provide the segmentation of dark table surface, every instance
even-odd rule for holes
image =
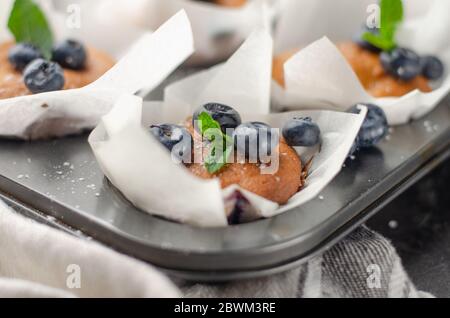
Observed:
[[[391,240],[401,257],[405,268],[418,289],[429,292],[438,297],[450,297],[450,193],[449,189],[450,177],[450,160],[448,160],[387,206],[367,223],[369,227],[379,232]]]

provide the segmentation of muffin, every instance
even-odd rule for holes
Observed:
[[[431,82],[440,80],[444,76],[445,66],[439,58],[429,55],[421,56],[409,48],[401,47],[397,41],[397,29],[402,22],[404,14],[403,2],[400,0],[380,1],[380,10],[381,22],[379,27],[365,26],[352,41],[337,43],[337,47],[353,69],[366,91],[374,97],[401,97],[415,90],[427,93],[432,91]],[[280,85],[284,86],[284,73],[283,64],[299,49],[283,53],[274,59],[273,77]]]
[[[85,67],[79,70],[75,70],[67,68],[63,68],[63,73],[65,80],[63,89],[81,88],[95,81],[111,68],[115,63],[114,59],[107,54],[94,48],[91,47],[87,49],[87,59]],[[0,44],[0,99],[3,99],[33,94],[27,87],[23,79],[23,74],[10,63],[8,58],[10,50],[14,47],[15,43],[11,41]]]
[[[223,189],[233,185],[238,185],[243,189],[281,205],[286,204],[290,198],[300,191],[304,185],[309,164],[304,165],[294,147],[316,147],[320,142],[320,128],[308,118],[294,118],[286,122],[281,134],[275,129],[262,122],[252,122],[242,123],[240,116],[232,107],[217,103],[209,103],[199,108],[193,116],[180,125],[166,124],[151,126],[150,130],[152,135],[172,153],[172,159],[178,159],[193,174],[202,179],[218,179]],[[219,153],[221,148],[226,159],[220,163],[211,162],[211,153]],[[206,126],[214,128],[219,132],[219,136],[213,139],[208,136]],[[224,142],[218,146],[215,142],[219,138],[223,138]]]
[[[0,44],[0,99],[5,99],[32,94],[36,94],[68,89],[80,88],[95,81],[114,65],[114,60],[107,54],[91,47],[87,48],[77,40],[69,39],[59,42],[54,41],[54,35],[45,13],[36,2],[28,0],[14,1],[8,20],[8,28],[15,40]]]
[[[304,183],[302,176],[302,163],[299,156],[293,148],[287,144],[283,138],[280,138],[279,144],[276,150],[279,161],[278,168],[274,173],[264,174],[261,169],[265,165],[261,163],[252,163],[237,154],[232,162],[215,174],[210,174],[203,163],[194,163],[186,165],[190,172],[203,179],[219,178],[221,186],[224,189],[232,185],[237,185],[246,190],[279,204],[284,204],[303,187]],[[193,151],[203,151],[199,156],[207,157],[208,147],[195,147],[203,142],[200,134],[194,134],[193,129],[190,119],[185,126],[190,132],[193,137],[194,143]]]
[[[359,79],[361,83],[368,93],[374,97],[400,97],[408,93],[417,89],[426,93],[432,91],[429,81],[425,76],[419,75],[408,81],[397,78],[388,73],[381,64],[380,59],[380,53],[373,52],[365,49],[356,43],[352,42],[337,43],[337,47],[350,65]],[[284,63],[299,51],[297,48],[296,50],[287,51],[276,56],[273,61],[273,79],[284,88],[285,83],[284,74]]]

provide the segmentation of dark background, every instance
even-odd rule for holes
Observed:
[[[419,290],[430,292],[436,296],[450,298],[450,193],[449,189],[450,177],[450,160],[448,160],[391,203],[366,224],[391,240],[401,257],[406,270]]]

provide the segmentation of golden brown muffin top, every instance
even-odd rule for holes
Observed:
[[[222,189],[235,184],[246,190],[279,204],[284,204],[303,187],[305,177],[302,167],[302,163],[296,151],[291,147],[281,138],[280,143],[276,151],[279,159],[279,163],[278,170],[271,174],[263,174],[261,169],[265,167],[258,163],[250,163],[240,159],[235,155],[234,163],[229,164],[216,174],[210,174],[202,163],[198,163],[188,164],[187,167],[192,173],[201,178],[206,179],[219,178]],[[187,119],[185,126],[194,138],[194,148],[195,157],[201,158],[207,154],[209,148],[197,146],[202,144],[202,138],[199,133],[195,135],[192,124],[192,119]]]
[[[386,72],[382,66],[380,61],[379,54],[371,52],[362,48],[354,42],[343,42],[336,45],[351,66],[361,83],[368,93],[375,97],[401,97],[408,93],[417,89],[423,92],[431,92],[432,90],[426,78],[422,76],[418,76],[410,81],[404,81],[395,78]],[[285,87],[284,68],[284,63],[300,50],[297,49],[288,51],[276,56],[273,61],[273,79],[278,82],[281,86]]]
[[[114,59],[105,53],[93,48],[87,48],[88,59],[85,69],[79,71],[75,70],[64,69],[65,84],[64,89],[81,88],[95,81],[111,68],[115,63]],[[8,60],[8,54],[10,49],[14,44],[14,42],[11,41],[0,44],[0,99],[4,99],[26,95],[30,95],[31,93],[25,85],[21,73],[15,70]]]

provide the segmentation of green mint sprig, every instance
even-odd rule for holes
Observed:
[[[397,46],[395,37],[398,25],[403,21],[404,13],[402,0],[380,0],[381,18],[380,23],[381,21],[380,29],[378,34],[376,34],[369,32],[364,33],[362,37],[363,39],[376,47],[384,51],[389,51],[393,49]]]
[[[202,112],[198,118],[198,127],[203,137],[207,139],[211,142],[211,146],[210,151],[208,155],[205,159],[205,166],[209,174],[214,174],[220,171],[228,162],[228,160],[233,150],[234,144],[232,138],[222,132],[220,124],[216,121],[206,112]]]
[[[50,59],[53,45],[53,34],[44,13],[38,5],[32,0],[15,0],[8,22],[8,27],[15,38],[16,42],[18,43],[22,42],[31,44],[38,47],[45,58]]]

